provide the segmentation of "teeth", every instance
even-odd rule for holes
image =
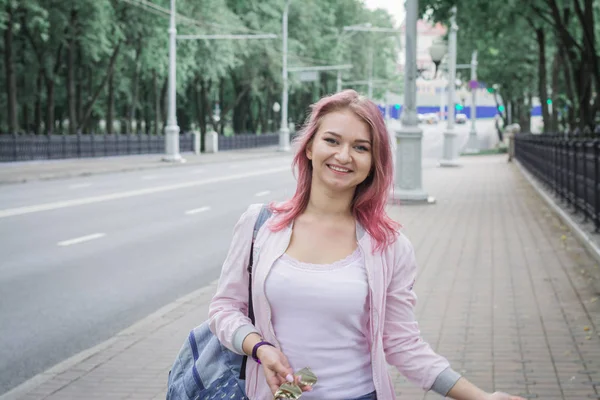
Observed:
[[[351,170],[340,168],[330,165],[329,167],[334,170],[336,171],[343,172],[348,172]]]

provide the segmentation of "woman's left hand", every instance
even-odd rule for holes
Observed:
[[[487,400],[525,400],[525,399],[519,396],[513,396],[506,393],[500,392],[496,392],[488,395],[486,399]]]

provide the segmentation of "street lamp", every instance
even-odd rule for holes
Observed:
[[[176,26],[175,21],[176,13],[175,0],[170,0],[170,16],[169,39],[169,64],[168,87],[168,106],[167,123],[165,129],[165,155],[162,160],[174,162],[182,162],[186,161],[181,156],[179,150],[179,135],[180,129],[177,123],[176,114],[176,42]]]
[[[448,70],[449,74],[448,81],[448,106],[447,127],[444,133],[443,153],[443,157],[439,165],[443,167],[454,167],[459,166],[458,157],[459,150],[457,140],[457,135],[454,131],[455,117],[455,91],[456,69],[457,35],[458,27],[456,23],[456,6],[454,6],[451,11],[449,42],[449,49]]]
[[[434,41],[429,49],[430,56],[435,65],[434,79],[437,78],[438,70],[440,69],[440,65],[447,53],[447,46],[444,40],[440,38]],[[445,93],[443,85],[441,89],[440,104],[440,121],[444,120],[445,109],[444,102],[444,95]]]
[[[435,65],[435,73],[434,78],[437,77],[437,73],[439,68],[439,66],[447,52],[447,46],[442,39],[438,39],[433,42],[431,47],[429,48],[429,52],[432,59]]]
[[[401,120],[402,126],[396,133],[397,148],[396,153],[396,161],[395,182],[392,202],[423,203],[434,203],[434,199],[428,196],[422,188],[422,143],[423,131],[418,125],[416,105],[416,90],[417,68],[416,60],[418,5],[418,0],[407,0],[406,4],[405,47],[405,73],[404,104],[402,109]]]

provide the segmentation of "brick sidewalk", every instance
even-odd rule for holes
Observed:
[[[205,153],[197,155],[193,153],[181,153],[186,163],[173,163],[162,161],[163,154],[152,154],[106,157],[32,161],[20,162],[0,163],[0,184],[20,183],[38,180],[56,179],[116,172],[143,170],[162,168],[175,168],[187,165],[198,165],[210,163],[228,162],[238,160],[282,156],[282,153],[278,152],[276,146],[265,147],[226,151],[215,153]]]
[[[392,215],[403,223],[416,249],[420,267],[416,288],[419,298],[417,313],[424,338],[439,352],[449,358],[454,368],[485,389],[508,391],[528,398],[581,400],[600,398],[600,339],[597,328],[600,323],[600,304],[593,274],[599,267],[552,213],[514,165],[507,164],[504,156],[462,157],[463,167],[452,169],[428,168],[424,170],[424,188],[437,199],[437,205],[396,207],[391,208]],[[40,375],[1,399],[164,399],[168,370],[189,329],[206,318],[208,303],[215,289],[214,283],[171,304],[99,346],[69,360]],[[397,392],[404,400],[441,398],[413,387],[394,371]]]

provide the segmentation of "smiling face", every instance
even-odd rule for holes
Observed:
[[[341,110],[329,113],[322,118],[318,129],[306,150],[306,156],[311,160],[313,169],[312,175],[314,183],[318,183],[334,191],[352,191],[369,176],[372,166],[372,140],[369,125],[350,110]]]

